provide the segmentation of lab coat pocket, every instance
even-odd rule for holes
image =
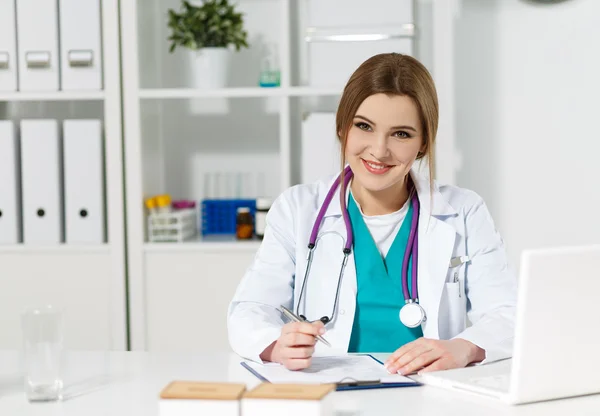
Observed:
[[[447,308],[448,318],[447,316],[448,328],[448,332],[447,337],[450,338],[455,336],[466,329],[466,296],[464,291],[463,282],[457,281],[446,283]]]

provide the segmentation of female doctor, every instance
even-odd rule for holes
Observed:
[[[252,264],[244,276],[229,307],[228,326],[230,343],[234,351],[244,358],[261,362],[279,362],[289,369],[309,368],[313,354],[330,355],[349,352],[392,353],[385,363],[388,372],[405,374],[454,368],[511,357],[517,282],[508,267],[503,242],[482,199],[474,192],[453,186],[441,186],[430,180],[433,150],[438,124],[438,102],[433,80],[424,66],[412,57],[392,53],[374,56],[363,63],[350,78],[343,92],[336,117],[336,129],[341,145],[344,169],[339,175],[288,189],[275,201],[268,215],[264,239]],[[281,312],[281,305],[303,318],[305,322],[288,322]],[[425,157],[429,160],[429,174],[421,175],[414,163]],[[318,340],[320,334],[331,346]]]

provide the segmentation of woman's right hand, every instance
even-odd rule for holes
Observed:
[[[283,326],[279,339],[262,353],[260,357],[268,361],[280,363],[290,370],[301,370],[309,367],[314,350],[314,346],[316,342],[316,335],[321,335],[325,333],[324,324],[320,321],[316,321],[312,323],[306,322],[295,322],[289,323]],[[266,357],[261,356],[266,355]]]

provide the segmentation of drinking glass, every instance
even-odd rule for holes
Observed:
[[[28,309],[23,313],[22,318],[25,376],[25,393],[28,401],[53,401],[62,399],[63,382],[61,376],[61,365],[63,349],[63,332],[64,322],[63,311],[53,306],[50,305]]]

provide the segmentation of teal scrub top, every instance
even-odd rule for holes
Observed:
[[[391,353],[405,344],[423,336],[421,327],[409,328],[401,323],[399,317],[399,310],[405,303],[402,291],[401,271],[403,258],[408,242],[413,211],[411,203],[405,218],[385,258],[383,258],[376,245],[351,193],[348,204],[348,210],[354,237],[353,247],[357,280],[357,295],[355,316],[348,351],[363,353]],[[411,258],[408,271],[410,292],[412,262]]]

